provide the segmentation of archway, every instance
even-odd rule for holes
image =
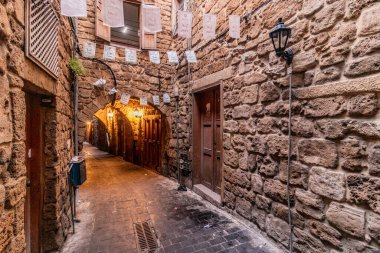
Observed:
[[[166,174],[166,158],[165,151],[168,144],[169,131],[169,126],[166,115],[162,113],[159,109],[151,105],[141,106],[138,99],[132,98],[127,105],[123,105],[118,99],[114,105],[108,103],[102,108],[97,110],[93,115],[92,119],[87,121],[83,139],[102,150],[106,151],[114,155],[122,157],[127,161],[156,171],[162,174]]]

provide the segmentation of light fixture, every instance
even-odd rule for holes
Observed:
[[[288,41],[291,35],[291,28],[286,27],[286,26],[282,20],[282,18],[279,18],[278,22],[273,31],[269,33],[269,35],[271,39],[277,56],[284,58],[286,62],[289,66],[292,62],[293,58],[293,53],[291,49],[286,49]]]
[[[141,118],[143,115],[142,111],[141,113],[137,108],[135,111],[134,109],[134,116],[137,118]]]
[[[111,110],[110,113],[109,111],[107,115],[110,119],[111,118],[115,115],[114,114]]]
[[[126,25],[125,27],[123,27],[122,31],[123,33],[127,33],[129,29]]]
[[[179,98],[179,87],[176,85],[174,85],[174,96],[175,98]]]

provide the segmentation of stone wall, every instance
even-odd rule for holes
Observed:
[[[71,39],[67,19],[60,16],[59,46],[60,68],[58,81],[54,80],[47,74],[24,56],[25,16],[25,1],[17,0],[1,0],[0,5],[0,140],[0,252],[25,252],[24,209],[26,191],[25,142],[25,127],[26,115],[25,92],[32,92],[52,96],[56,99],[53,107],[46,109],[45,116],[44,136],[45,140],[44,153],[45,164],[43,170],[45,183],[43,190],[42,239],[43,243],[42,247],[46,251],[58,249],[69,231],[68,204],[66,196],[67,190],[66,186],[67,178],[66,174],[68,161],[73,156],[72,147],[67,147],[67,141],[72,142],[72,118],[70,73],[67,66],[71,53]],[[54,1],[54,7],[59,11],[59,1]]]
[[[144,50],[138,50],[138,64],[134,65],[126,64],[124,48],[121,46],[117,46],[116,60],[114,62],[110,61],[105,61],[112,69],[116,76],[118,88],[117,100],[123,92],[131,95],[133,99],[138,99],[142,96],[147,96],[151,106],[152,104],[152,95],[158,95],[161,97],[161,105],[157,109],[162,113],[164,124],[168,126],[164,146],[165,155],[169,159],[164,159],[163,170],[169,172],[170,176],[175,177],[176,173],[175,159],[176,155],[173,143],[175,143],[171,132],[174,127],[175,120],[174,115],[175,102],[173,97],[170,104],[163,104],[162,99],[162,94],[167,93],[173,95],[173,84],[175,81],[175,66],[168,64],[167,59],[166,52],[174,47],[172,36],[171,17],[171,1],[163,0],[156,0],[156,5],[161,7],[161,12],[163,28],[162,32],[157,34],[157,50],[160,51],[161,59],[161,64],[157,65],[149,62],[148,51]],[[86,74],[81,77],[79,81],[79,91],[80,97],[79,101],[80,141],[82,142],[84,138],[87,121],[91,121],[94,114],[111,102],[111,97],[107,95],[107,91],[113,87],[113,83],[111,73],[103,66],[89,59],[81,58],[82,62],[86,69]],[[96,54],[96,58],[103,59],[103,51],[104,45],[110,44],[95,36],[95,7],[93,3],[88,2],[88,17],[79,21],[79,43],[82,48],[84,41],[91,41],[97,43]],[[101,77],[107,80],[106,86],[103,90],[93,86],[93,83]]]
[[[224,119],[223,135],[224,143],[224,184],[223,202],[227,208],[255,224],[268,235],[284,247],[288,247],[287,200],[288,113],[289,108],[288,99],[289,78],[285,62],[275,56],[268,34],[281,16],[293,30],[289,46],[295,53],[292,77],[294,90],[292,130],[290,197],[294,222],[294,247],[297,252],[373,252],[380,247],[380,201],[379,197],[380,179],[380,146],[379,104],[380,86],[380,36],[380,5],[379,1],[363,0],[297,0],[273,1],[261,8],[241,23],[242,37],[237,41],[223,33],[228,26],[228,15],[234,14],[244,16],[266,1],[224,0],[193,0],[191,6],[194,14],[192,46],[198,56],[198,63],[190,67],[193,80],[189,82],[188,70],[184,60],[178,70],[181,90],[181,122],[184,139],[181,146],[184,151],[191,150],[191,99],[192,90],[207,84],[220,81],[223,87]],[[218,39],[206,43],[202,38],[202,16],[205,12],[218,15]],[[176,46],[179,51],[185,51],[186,41],[177,41]]]

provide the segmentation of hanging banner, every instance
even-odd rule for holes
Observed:
[[[85,42],[84,41],[83,50],[83,57],[90,58],[95,58],[96,54],[96,44],[92,42],[87,42],[89,41]]]
[[[61,0],[61,13],[63,16],[74,17],[87,17],[87,1],[85,0]]]
[[[159,106],[160,104],[160,97],[158,96],[153,96],[153,103],[154,105]]]
[[[123,0],[103,0],[102,8],[103,19],[103,23],[108,26],[111,27],[123,27],[125,26],[124,13]]]
[[[117,93],[118,91],[115,87],[111,89],[108,93],[109,95],[113,95]]]
[[[191,12],[182,11],[178,11],[178,36],[190,39],[192,35],[192,20],[193,16]]]
[[[106,80],[102,78],[99,79],[95,82],[92,84],[97,87],[101,87],[105,85],[106,84]]]
[[[164,93],[163,96],[163,101],[165,104],[170,103],[171,98],[170,97],[168,93]]]
[[[148,105],[148,101],[146,96],[142,97],[140,97],[140,106],[147,106]]]
[[[130,49],[126,48],[125,51],[125,58],[127,63],[133,64],[137,64],[137,51],[133,49]]]
[[[240,37],[240,16],[235,15],[231,15],[230,17],[229,15],[229,34],[231,38],[239,39]]]
[[[151,62],[156,64],[160,64],[160,56],[159,51],[149,51],[149,57]]]
[[[177,63],[179,63],[179,59],[176,51],[169,51],[167,52],[169,63],[179,64]]]
[[[116,56],[116,48],[112,46],[110,46],[104,45],[104,57],[103,55],[104,60],[107,60],[114,61]]]
[[[186,58],[189,64],[190,63],[196,63],[197,61],[197,59],[194,51],[193,50],[190,50],[185,52],[186,54]]]
[[[142,10],[144,31],[148,33],[154,33],[161,32],[162,30],[162,25],[161,21],[160,8],[156,6],[152,5],[147,5],[143,4]]]
[[[123,93],[121,97],[120,101],[122,104],[127,105],[129,104],[130,97],[131,96],[125,93]]]
[[[206,40],[216,39],[216,30],[217,16],[212,14],[205,14],[203,17],[203,38]]]

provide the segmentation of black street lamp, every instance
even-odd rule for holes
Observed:
[[[272,41],[277,56],[284,58],[286,62],[289,66],[292,62],[293,58],[293,53],[291,49],[286,49],[288,41],[291,35],[291,28],[287,28],[283,21],[282,22],[282,18],[279,18],[278,22],[273,31],[269,33],[269,35]]]

